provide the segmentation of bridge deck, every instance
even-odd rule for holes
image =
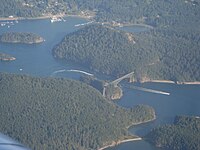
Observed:
[[[130,72],[132,73],[129,73],[111,82],[110,83],[110,84],[114,84],[116,86],[120,81],[121,83],[121,80],[125,79],[132,76],[134,73],[135,72]]]

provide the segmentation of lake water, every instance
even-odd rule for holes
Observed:
[[[5,72],[23,74],[27,74],[37,76],[44,76],[63,77],[77,79],[80,77],[80,73],[68,72],[66,71],[62,72],[62,70],[78,69],[86,71],[92,73],[96,76],[100,78],[111,78],[101,75],[97,74],[86,68],[72,63],[55,60],[52,56],[51,52],[53,47],[58,43],[59,43],[64,36],[80,28],[74,26],[77,24],[85,23],[89,21],[79,18],[67,17],[66,22],[62,22],[50,23],[50,19],[42,20],[34,20],[20,21],[14,25],[9,28],[7,26],[1,27],[0,25],[0,34],[8,31],[12,31],[33,32],[38,34],[42,36],[46,40],[44,43],[36,45],[10,44],[6,44],[0,43],[0,51],[11,55],[16,57],[16,61],[8,62],[0,62],[0,72]],[[169,96],[165,95],[151,93],[124,88],[124,95],[122,99],[116,102],[116,104],[128,108],[138,104],[146,104],[151,106],[155,108],[157,116],[156,121],[149,123],[130,128],[130,132],[137,135],[142,136],[149,132],[153,127],[167,123],[171,123],[176,115],[200,115],[200,85],[181,85],[167,84],[149,83],[136,85],[156,90],[159,90],[171,93]],[[134,142],[128,142],[112,148],[108,148],[107,150],[160,150],[145,141],[136,141]],[[131,27],[126,27],[124,28],[119,28],[131,32],[136,32],[136,33],[147,30],[141,27],[137,28]]]

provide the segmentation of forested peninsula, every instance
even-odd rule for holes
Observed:
[[[46,149],[50,150],[57,149],[80,150],[98,149],[101,147],[112,144],[114,142],[120,143],[120,140],[127,139],[127,137],[131,137],[127,130],[128,126],[148,121],[155,119],[155,113],[152,107],[142,105],[136,106],[130,109],[126,109],[118,106],[107,100],[95,89],[81,82],[67,79],[30,77],[30,76],[0,73],[0,115],[1,122],[0,127],[0,131],[5,134],[27,146],[32,149]]]
[[[5,32],[7,33],[2,33],[4,34],[0,35],[0,42],[7,43],[15,43],[30,44],[35,44],[44,42],[44,39],[38,35],[34,33],[20,32]]]
[[[160,147],[172,150],[199,150],[200,148],[200,118],[198,117],[181,116],[177,116],[174,121],[174,124],[172,125],[167,125],[156,128],[151,131],[145,138],[152,143],[158,147]]]
[[[115,76],[120,76],[133,71],[135,72],[135,81],[165,80],[171,80],[175,82],[180,81],[180,82],[189,81],[200,81],[200,64],[199,35],[192,37],[193,35],[188,33],[182,36],[183,33],[166,29],[158,30],[160,29],[151,30],[137,34],[129,33],[115,29],[109,26],[96,24],[87,26],[66,36],[58,45],[54,47],[53,52],[54,57],[61,59],[63,59],[84,65],[95,71]]]
[[[4,53],[0,53],[0,60],[3,61],[11,61],[16,60],[16,58],[10,55]]]

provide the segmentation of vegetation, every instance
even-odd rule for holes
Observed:
[[[200,118],[198,117],[179,116],[177,117],[176,117],[173,125],[167,125],[154,129],[146,136],[147,140],[159,147],[161,147],[172,150],[199,150],[200,148]]]
[[[9,55],[4,53],[0,53],[0,60],[5,61],[9,61],[17,59]]]
[[[184,33],[176,32],[167,29],[163,30],[160,29],[152,30],[135,35],[114,29],[113,28],[96,24],[88,26],[66,36],[53,50],[53,55],[58,58],[67,60],[83,64],[91,69],[110,75],[119,76],[134,71],[136,80],[143,80],[144,78],[151,79],[164,79],[176,81],[193,81],[200,80],[200,72],[199,68],[200,64],[200,52],[199,48],[200,44],[199,42],[200,36],[198,35],[193,37],[193,33],[189,34],[185,31]]]
[[[80,81],[85,83],[95,88],[101,92],[102,94],[104,86],[105,82],[106,81],[100,80],[98,79],[93,76],[83,75],[80,77]]]
[[[98,149],[100,147],[109,144],[113,141],[117,141],[129,135],[126,127],[135,124],[154,119],[155,113],[153,109],[148,106],[140,105],[130,109],[121,108],[103,98],[99,92],[93,88],[83,83],[77,81],[53,78],[39,78],[22,75],[16,75],[0,73],[0,118],[1,122],[0,127],[1,132],[15,139],[33,149],[42,149],[51,150],[57,149],[80,150]]]
[[[39,16],[40,14],[39,10],[35,8],[29,7],[25,7],[23,4],[24,0],[1,0],[0,7],[0,17],[7,17],[11,16],[16,17],[32,17]]]
[[[193,81],[200,80],[199,62],[200,62],[199,48],[200,34],[199,28],[200,20],[200,3],[196,0],[159,0],[128,0],[124,1],[110,0],[95,0],[91,1],[75,0],[47,0],[43,1],[33,0],[2,0],[0,7],[1,17],[7,17],[10,15],[20,17],[30,17],[43,16],[51,14],[83,14],[86,12],[93,12],[96,14],[94,20],[110,24],[111,22],[130,24],[148,24],[154,26],[154,30],[134,36],[136,43],[134,46],[130,45],[124,37],[116,32],[111,32],[111,30],[107,33],[108,29],[97,28],[95,29],[94,27],[81,32],[85,35],[83,36],[75,37],[76,34],[72,34],[75,41],[86,37],[86,39],[81,41],[86,41],[88,45],[79,42],[79,46],[78,49],[71,39],[68,48],[75,50],[73,58],[69,59],[80,63],[82,61],[92,68],[107,74],[117,75],[126,73],[129,71],[135,70],[137,74],[136,77],[141,80],[145,78],[158,79],[168,79],[176,81]],[[80,56],[80,50],[87,47],[88,48],[87,52],[83,52],[85,56]],[[66,57],[65,52],[57,51],[60,57]],[[92,53],[92,57],[88,61],[85,59],[89,53]],[[107,34],[104,36],[100,37],[97,33],[102,32]],[[107,43],[103,38],[108,39]],[[99,52],[102,56],[97,56]],[[106,62],[101,62],[102,58]],[[108,45],[110,41],[112,46]],[[116,33],[118,37],[114,37]],[[90,35],[93,39],[89,39]],[[94,46],[91,42],[95,42]],[[103,52],[99,51],[103,48]],[[92,50],[98,48],[93,52]]]
[[[91,1],[77,0],[45,0],[41,1],[35,0],[2,0],[0,5],[1,17],[5,17],[11,15],[19,17],[34,17],[43,15],[48,14],[61,14],[78,13],[88,11],[93,11],[96,15],[95,20],[99,21],[108,22],[114,21],[118,22],[141,23],[152,24],[150,25],[157,26],[175,25],[182,26],[193,26],[196,28],[199,24],[200,13],[200,4],[198,0],[189,0],[185,1],[181,0],[159,0],[161,1],[153,0],[124,0],[120,1],[114,0],[95,0]]]
[[[112,85],[106,85],[108,86],[104,87],[106,82],[102,80],[100,80],[94,77],[95,76],[89,76],[85,75],[80,77],[80,81],[81,81],[95,88],[100,91],[103,95],[105,97],[110,100],[114,100],[119,99],[123,96],[123,92],[121,88],[119,86],[115,86],[111,84]]]
[[[9,32],[5,33],[0,36],[0,40],[1,42],[10,43],[20,43],[29,44],[40,43],[44,41],[45,40],[41,37],[33,33],[16,32],[15,32]]]

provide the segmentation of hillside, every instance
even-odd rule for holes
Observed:
[[[178,116],[180,117],[176,117],[173,125],[168,125],[160,127],[157,128],[152,130],[146,137],[148,141],[149,141],[158,147],[160,147],[172,150],[199,150],[200,148],[200,118],[198,117]]]
[[[109,22],[114,21],[124,23],[144,23],[149,24],[155,26],[180,26],[185,28],[193,26],[193,28],[199,28],[200,20],[196,18],[200,18],[200,2],[197,0],[158,0],[123,0],[119,1],[115,0],[94,0],[90,1],[78,0],[48,0],[43,1],[33,0],[1,0],[0,9],[0,17],[7,17],[11,15],[18,17],[34,17],[43,16],[51,14],[77,14],[81,15],[92,12],[96,14],[94,19],[98,21],[105,22]]]
[[[66,59],[75,62],[83,64],[94,70],[100,71],[106,74],[115,74],[120,72],[123,74],[130,70],[129,64],[125,64],[124,59],[127,56],[135,42],[131,34],[127,34],[127,35],[123,32],[118,31],[113,29],[109,27],[105,27],[100,25],[92,25],[84,28],[67,36],[53,49],[53,53],[55,57]],[[121,70],[122,66],[125,69]],[[128,40],[130,36],[130,41]]]
[[[34,33],[18,32],[5,32],[7,33],[2,33],[4,34],[0,35],[0,42],[9,43],[17,43],[30,44],[34,44],[41,43],[45,40],[43,38],[38,35],[34,34]]]
[[[40,15],[40,11],[36,8],[28,7],[23,5],[23,2],[24,4],[25,0],[1,0],[0,7],[0,17],[7,17],[11,16],[18,17],[33,17],[38,16]]]
[[[96,24],[94,25],[87,26],[73,33],[66,36],[53,50],[53,55],[57,58],[63,59],[84,65],[95,71],[115,76],[119,76],[134,71],[136,75],[135,79],[140,81],[152,79],[157,79],[179,81],[200,81],[200,54],[199,45],[200,47],[199,39],[200,39],[199,35],[193,36],[193,33],[189,34],[177,32],[174,32],[170,29],[160,29],[152,30],[138,34],[127,33],[113,28]]]
[[[135,124],[154,119],[155,112],[151,107],[142,105],[129,109],[122,108],[104,99],[98,91],[87,85],[77,81],[61,79],[47,78],[39,78],[20,75],[16,75],[0,73],[0,121],[1,119],[0,127],[0,131],[32,149],[52,150],[57,149],[80,150],[97,149],[105,145],[109,144],[113,141],[117,141],[124,138],[129,135],[126,127],[132,124]]]

